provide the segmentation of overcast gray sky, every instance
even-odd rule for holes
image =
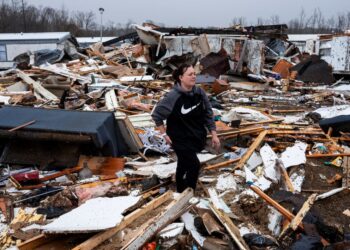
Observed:
[[[319,8],[326,17],[350,11],[350,0],[238,0],[147,0],[49,0],[25,0],[25,2],[38,6],[48,6],[56,8],[65,8],[71,11],[93,11],[99,19],[99,7],[103,7],[105,10],[103,17],[104,22],[110,21],[125,24],[129,19],[137,23],[141,23],[146,20],[152,20],[158,23],[163,23],[168,26],[204,26],[213,26],[224,27],[230,25],[233,17],[238,17],[242,16],[254,24],[258,17],[268,18],[274,15],[279,15],[281,22],[286,22],[298,16],[302,7],[309,16],[315,8]]]

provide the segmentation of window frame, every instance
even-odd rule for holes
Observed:
[[[0,44],[0,48],[2,48],[3,46],[4,50],[0,50],[0,54],[4,53],[4,59],[3,61],[1,55],[0,58],[0,62],[7,62],[7,48],[6,44]]]

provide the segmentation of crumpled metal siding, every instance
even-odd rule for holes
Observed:
[[[327,62],[328,63],[332,65],[334,72],[345,73],[350,73],[350,36],[343,36],[339,37],[333,37],[331,41],[321,41],[320,46],[320,50],[321,58]],[[329,50],[330,47],[330,52]]]

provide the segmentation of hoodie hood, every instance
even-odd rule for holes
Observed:
[[[193,96],[195,94],[201,94],[199,87],[198,87],[195,85],[192,89],[191,91],[186,91],[181,87],[180,83],[175,83],[174,87],[173,88],[178,92],[182,94],[189,95],[189,96]]]

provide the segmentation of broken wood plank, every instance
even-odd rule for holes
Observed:
[[[242,156],[240,160],[235,167],[235,169],[239,169],[243,167],[244,165],[249,159],[258,146],[259,146],[264,139],[268,132],[267,130],[263,130],[250,146],[246,153]]]
[[[40,179],[41,182],[44,182],[50,180],[55,179],[61,176],[69,174],[80,171],[83,167],[82,166],[78,166],[73,168],[68,168],[61,171],[60,172],[45,176],[41,178]]]
[[[272,135],[281,135],[285,134],[292,135],[320,135],[325,136],[327,135],[322,132],[314,131],[300,131],[288,130],[280,131],[276,130],[272,130],[267,134]]]
[[[58,101],[58,98],[53,94],[49,91],[42,87],[41,84],[35,81],[25,73],[23,71],[19,70],[17,70],[17,76],[27,83],[33,86],[35,92],[44,98],[49,100]]]
[[[277,165],[280,169],[286,185],[289,191],[294,193],[294,187],[289,176],[287,171],[283,164],[283,163],[279,158],[277,161]]]
[[[342,187],[350,187],[350,157],[347,156],[343,158],[343,162],[342,166],[343,168],[343,172]]]
[[[211,165],[208,166],[204,168],[204,170],[208,170],[215,169],[227,166],[233,163],[237,162],[241,160],[241,158],[237,158],[237,159],[228,160],[226,161]]]
[[[107,230],[103,232],[97,234],[93,236],[89,239],[72,249],[75,250],[89,250],[93,249],[102,243],[106,240],[114,236],[116,233],[125,228],[129,225],[135,220],[141,216],[153,210],[173,197],[173,193],[169,190],[168,192],[146,204],[125,217],[121,222],[120,224],[113,228]]]
[[[271,113],[295,113],[302,112],[306,112],[305,110],[301,109],[294,109],[289,110],[272,110]]]
[[[18,245],[17,246],[19,250],[32,250],[37,248],[50,242],[56,238],[56,236],[54,235],[46,235],[42,233],[43,234],[41,234],[30,239]]]
[[[189,209],[192,206],[188,206],[190,200],[193,196],[193,190],[189,188],[184,191],[172,202],[164,209],[164,212],[154,218],[151,219],[143,225],[143,230],[141,230],[139,234],[127,243],[122,249],[128,250],[135,249],[139,249],[157,232],[166,226],[167,224],[176,219]]]
[[[235,242],[239,248],[239,249],[244,250],[249,250],[249,248],[246,244],[244,240],[241,236],[239,230],[234,224],[230,218],[223,212],[216,207],[215,207],[214,203],[210,203],[210,207],[213,212],[219,220],[224,226],[229,233],[232,238]]]
[[[261,124],[271,123],[275,123],[280,122],[285,120],[283,119],[272,119],[274,120],[270,120],[255,122],[249,122],[241,123],[240,126],[247,126]]]
[[[257,187],[253,185],[250,185],[250,189],[252,190],[263,199],[270,205],[272,206],[279,212],[288,220],[291,221],[294,217],[294,216],[291,212],[286,209],[273,199],[262,191],[262,190]],[[303,228],[302,224],[301,223],[300,226],[302,230]]]
[[[350,156],[350,153],[339,153],[337,154],[318,154],[306,155],[307,158],[315,158],[330,157],[336,157],[334,158],[341,156],[341,157],[346,156]]]
[[[234,131],[219,133],[217,134],[219,137],[222,136],[239,135],[237,134],[248,133],[259,132],[265,129],[262,127],[255,127],[253,128],[241,129]],[[212,136],[213,135],[208,135],[207,138],[211,138]]]
[[[279,237],[281,240],[286,236],[297,229],[299,225],[302,221],[305,216],[310,209],[316,199],[317,195],[318,194],[313,194],[309,196],[309,197],[305,202],[302,207],[297,214],[292,220],[289,224],[288,227],[283,230]]]

